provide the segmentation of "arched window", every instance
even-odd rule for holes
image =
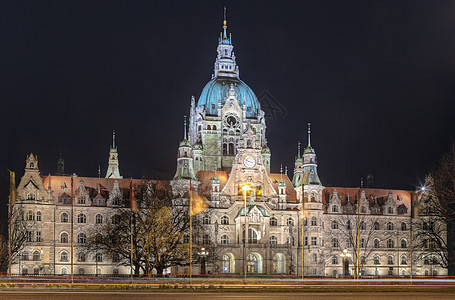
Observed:
[[[394,227],[392,222],[388,222],[387,225],[387,230],[393,230],[393,226]]]
[[[393,257],[392,256],[388,256],[387,260],[389,265],[393,265]]]
[[[388,212],[389,214],[393,214],[393,208],[392,207],[388,207]]]
[[[77,236],[78,243],[81,244],[85,244],[87,243],[87,239],[85,234],[83,233],[79,233]]]
[[[258,240],[258,236],[257,231],[252,228],[249,228],[248,231],[248,243],[251,244],[257,244]]]
[[[338,206],[337,205],[333,205],[332,208],[332,212],[338,212]]]
[[[32,274],[36,275],[39,275],[39,270],[41,270],[37,267],[34,268],[34,273]]]
[[[331,242],[333,248],[337,248],[339,247],[339,243],[337,238],[333,238],[332,240],[332,244]]]
[[[36,214],[36,221],[41,221],[42,219],[41,218],[42,216],[40,211],[39,210]]]
[[[388,239],[387,243],[387,247],[390,248],[394,248],[394,243],[392,239]]]
[[[68,214],[66,213],[62,213],[61,216],[61,222],[63,223],[67,223],[68,221]]]
[[[313,216],[311,219],[311,226],[317,226],[317,221],[316,217]]]
[[[103,258],[102,253],[96,253],[95,257],[95,261],[98,262],[102,262],[103,260]]]
[[[66,251],[62,251],[60,254],[60,261],[65,262],[69,261],[68,260],[68,253]]]
[[[346,225],[346,229],[351,229],[351,221],[349,220],[347,220]]]
[[[85,215],[81,213],[81,214],[78,215],[78,223],[86,223],[86,217]]]
[[[290,216],[287,220],[287,225],[290,226],[294,226],[294,219],[291,217]]]
[[[402,239],[401,242],[401,248],[407,248],[407,244],[406,240]]]
[[[352,244],[350,239],[348,239],[350,238],[346,239],[345,245],[346,243],[346,248],[348,248],[352,247]]]
[[[436,270],[433,270],[433,271],[432,275],[435,276],[439,275],[438,274]]]
[[[407,230],[407,226],[405,222],[402,222],[401,225],[401,229],[402,231],[406,231]]]
[[[116,268],[114,268],[113,271],[113,275],[118,275],[119,274],[119,270]]]
[[[402,265],[406,265],[407,263],[407,259],[405,255],[401,256],[401,263]]]
[[[60,238],[60,242],[63,243],[68,243],[68,234],[64,232],[62,234],[61,232]]]
[[[204,215],[203,220],[203,224],[211,224],[211,219],[209,215]]]
[[[235,146],[233,142],[230,142],[229,145],[229,155],[231,156],[235,155]]]
[[[224,225],[228,225],[229,223],[229,217],[225,215],[221,217],[221,224]]]
[[[227,156],[228,154],[227,147],[227,143],[223,143],[223,156]]]
[[[84,268],[79,268],[78,273],[80,275],[84,275],[85,271]]]
[[[360,248],[365,248],[366,246],[366,242],[364,238],[361,238],[360,241]]]
[[[359,230],[366,230],[366,224],[363,220],[360,224],[359,228],[361,229]]]
[[[332,259],[332,264],[338,264],[338,257],[335,255],[333,255],[331,261]]]
[[[32,210],[29,210],[27,214],[26,219],[28,221],[32,221],[36,218],[34,218],[34,214]]]
[[[270,244],[274,244],[273,245],[277,244],[277,240],[276,236],[272,235],[273,236],[270,236],[269,240]]]
[[[62,267],[61,270],[61,275],[67,275],[68,271],[67,273],[67,268],[66,267]]]
[[[270,226],[277,226],[278,224],[276,223],[278,223],[276,218],[275,217],[271,217],[270,220]]]
[[[317,262],[317,254],[313,253],[312,256],[312,262]]]
[[[85,262],[86,260],[86,256],[85,252],[79,252],[78,257],[78,261],[81,262]]]
[[[379,248],[380,246],[379,241],[380,240],[376,239],[374,241],[374,248]]]
[[[35,261],[39,261],[41,257],[40,254],[40,252],[36,250],[36,251],[33,252],[33,260]]]
[[[375,222],[374,225],[374,230],[379,230],[380,229],[380,225],[379,222]]]
[[[225,234],[221,236],[221,244],[228,244],[229,242],[229,236]]]
[[[103,216],[101,214],[97,214],[95,217],[95,223],[98,224],[102,224],[103,222]]]
[[[28,261],[29,259],[29,252],[27,251],[23,251],[21,256],[21,260],[24,261]]]
[[[374,255],[373,260],[375,265],[379,265],[380,264],[380,260],[378,255]]]
[[[212,125],[212,130],[217,130],[217,129],[216,125]]]
[[[207,125],[207,130],[211,130],[211,125]]]
[[[338,223],[338,221],[334,220],[333,220],[331,224],[331,228],[334,229],[338,229],[339,228]]]

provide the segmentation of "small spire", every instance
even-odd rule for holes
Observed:
[[[308,123],[308,146],[311,147],[311,139],[310,141],[311,133],[311,123]]]
[[[360,185],[363,190],[363,177],[361,177],[360,181]]]
[[[99,164],[98,172],[98,176],[100,179],[101,173],[100,166]]]
[[[112,148],[115,149],[115,130],[113,130],[113,144]]]
[[[98,182],[98,194],[100,194],[100,184]]]
[[[186,123],[186,114],[184,117],[184,140],[187,140],[187,133],[186,126],[187,128]]]
[[[215,168],[214,166],[215,174],[215,181],[219,180],[217,178],[217,165],[215,162]]]
[[[298,142],[298,153],[297,158],[300,158],[301,156],[301,150],[300,152],[301,148],[300,150],[301,146],[301,142],[299,140]]]
[[[283,175],[282,177],[283,173],[283,168],[281,163],[280,168],[280,172],[281,180],[281,184],[283,181]]]
[[[288,170],[287,166],[285,166],[285,174],[287,177]]]

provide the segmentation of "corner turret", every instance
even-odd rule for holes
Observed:
[[[118,154],[117,148],[115,144],[115,129],[113,132],[113,143],[110,149],[109,157],[108,166],[107,172],[105,178],[113,178],[120,179],[124,178],[120,175],[119,167]]]

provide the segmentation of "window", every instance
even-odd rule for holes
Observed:
[[[119,270],[116,268],[114,268],[113,271],[113,275],[118,275],[119,274]]]
[[[317,262],[317,254],[313,253],[315,254],[312,254],[312,262]]]
[[[40,254],[40,252],[38,251],[34,251],[33,254],[33,260],[35,261],[39,261],[41,257]]]
[[[24,267],[22,269],[22,275],[28,275],[28,268]]]
[[[62,234],[61,232],[60,238],[60,242],[63,243],[68,243],[68,234],[64,232]]]
[[[64,251],[60,253],[60,261],[65,262],[69,261],[68,260],[68,253],[65,251]]]
[[[29,210],[26,216],[26,220],[29,221],[34,221],[35,217],[34,219],[34,215],[33,211]]]
[[[387,230],[393,230],[393,226],[394,227],[392,222],[388,222],[387,225]]]
[[[87,238],[85,234],[83,233],[79,233],[77,236],[77,240],[79,244],[86,244],[87,242]]]
[[[84,268],[79,268],[78,273],[80,275],[84,275],[85,271]]]
[[[29,259],[29,255],[28,251],[24,251],[23,253],[22,251],[21,260],[24,261],[28,261]]]
[[[338,257],[335,255],[333,255],[331,260],[332,262],[332,264],[338,264]]]
[[[305,236],[304,239],[304,245],[307,246],[308,244],[308,237]]]
[[[183,243],[187,244],[191,241],[190,240],[189,234],[185,234],[183,238]]]
[[[375,265],[379,265],[380,264],[380,260],[378,255],[375,255],[373,259]]]
[[[96,275],[101,275],[102,273],[102,271],[100,267],[99,266],[96,270]]]
[[[366,224],[363,220],[360,224],[359,228],[361,229],[359,230],[366,230]]]
[[[274,244],[273,245],[277,244],[277,240],[276,236],[272,236],[274,235],[270,236],[269,240],[270,244]]]
[[[229,223],[229,217],[227,216],[222,216],[221,219],[221,224],[224,225],[228,225]]]
[[[374,242],[374,248],[380,248],[380,244],[378,239],[375,239]]]
[[[406,231],[407,230],[407,226],[405,222],[402,222],[401,225],[401,229],[402,231]]]
[[[333,205],[332,208],[332,212],[338,212],[338,206],[337,205]]]
[[[95,261],[97,262],[101,262],[103,261],[103,257],[101,253],[96,253],[95,257]]]
[[[388,212],[389,214],[393,214],[393,208],[392,207],[388,207]]]
[[[85,204],[85,197],[78,197],[78,204]]]
[[[363,238],[361,239],[360,240],[360,248],[365,248],[366,246],[366,242],[364,238]]]
[[[33,242],[33,232],[31,231],[26,231],[26,241],[29,242]]]
[[[203,218],[203,224],[211,224],[211,220],[209,215],[205,215]]]
[[[203,244],[206,245],[210,243],[210,238],[208,234],[204,234],[203,237]]]
[[[316,217],[313,216],[311,219],[311,226],[317,226],[317,221]]]
[[[61,216],[61,222],[63,223],[67,223],[68,221],[68,214],[66,213],[62,213]]]
[[[41,242],[41,233],[42,232],[38,231],[36,233],[36,242]]]
[[[275,217],[271,217],[270,220],[270,226],[277,226],[277,219]]]
[[[95,223],[98,224],[102,224],[103,222],[103,216],[101,214],[97,214],[95,217]]]
[[[389,265],[393,265],[393,257],[392,256],[388,256],[388,259],[387,260]]]
[[[333,220],[331,224],[331,228],[334,229],[338,229],[339,228],[338,223],[336,220]]]
[[[347,220],[346,224],[346,228],[349,229],[351,229],[351,224],[350,220]]]
[[[387,247],[390,248],[394,248],[394,243],[392,239],[388,239],[387,243]]]
[[[225,234],[221,236],[221,244],[228,244],[229,242],[229,236]]]
[[[407,260],[406,256],[403,255],[401,258],[401,263],[402,265],[406,265],[407,264]]]
[[[86,223],[86,217],[85,215],[81,213],[81,214],[78,215],[78,223]]]
[[[78,257],[78,261],[81,262],[85,262],[86,260],[86,256],[85,252],[79,252]]]
[[[407,244],[406,240],[402,239],[401,242],[401,248],[407,248]]]
[[[290,216],[287,220],[287,225],[290,226],[294,226],[294,219],[291,217]]]
[[[39,210],[36,214],[36,221],[41,221],[41,218],[42,216],[40,211]]]
[[[375,222],[374,225],[374,230],[379,230],[380,228],[379,222]]]
[[[352,247],[352,244],[350,239],[348,239],[350,238],[346,239],[345,244],[346,244],[346,248],[348,248]]]
[[[339,243],[337,238],[333,238],[332,240],[332,244],[331,242],[333,248],[337,248],[339,247]]]
[[[311,237],[311,245],[314,245],[312,246],[317,245],[317,237]]]
[[[39,275],[39,270],[41,270],[37,267],[35,267],[34,270],[34,275]]]

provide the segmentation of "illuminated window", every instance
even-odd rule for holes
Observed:
[[[277,240],[276,236],[272,235],[273,236],[270,236],[269,240],[270,244],[275,244],[273,245],[277,244]]]
[[[229,242],[229,236],[227,235],[222,235],[221,238],[221,243],[224,244],[228,244]]]
[[[68,214],[66,213],[62,213],[61,216],[61,222],[63,223],[67,223],[68,221]]]
[[[229,217],[227,216],[222,216],[221,219],[221,224],[224,225],[228,225],[229,223]]]
[[[277,226],[277,219],[275,217],[271,217],[270,220],[270,226]]]

